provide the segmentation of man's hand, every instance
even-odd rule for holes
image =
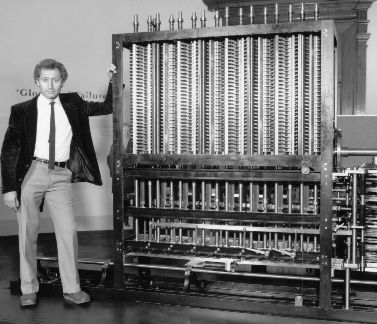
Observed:
[[[106,72],[107,70],[107,74],[110,80],[111,81],[113,77],[113,74],[117,73],[116,70],[116,66],[113,64],[109,64],[111,65],[107,68]]]
[[[20,204],[19,203],[18,198],[17,200],[17,195],[16,191],[12,191],[4,194],[4,201],[6,206],[14,210],[14,211],[18,211],[17,210]]]

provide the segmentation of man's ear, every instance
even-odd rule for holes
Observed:
[[[40,83],[38,79],[36,79],[35,82],[38,87],[40,87]]]

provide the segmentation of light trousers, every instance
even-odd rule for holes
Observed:
[[[73,212],[73,196],[71,180],[72,174],[68,169],[55,166],[53,170],[48,169],[48,165],[34,160],[24,180],[21,190],[21,203],[17,213],[19,232],[20,273],[21,281],[21,290],[23,294],[37,292],[39,289],[39,284],[37,278],[37,241],[39,228],[40,214],[39,207],[44,197],[50,215],[54,225],[57,246],[59,267],[60,276],[64,293],[74,293],[80,291],[79,277],[78,273],[77,264],[78,248],[76,222]]]

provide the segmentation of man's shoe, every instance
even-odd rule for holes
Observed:
[[[81,290],[82,291],[80,291],[76,293],[70,293],[72,294],[64,293],[63,296],[65,301],[68,302],[72,303],[77,304],[89,303],[91,299],[89,295]]]
[[[27,307],[36,306],[37,302],[37,298],[36,293],[31,293],[27,294],[23,294],[20,298],[20,301],[21,307]]]

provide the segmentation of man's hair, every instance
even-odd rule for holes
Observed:
[[[63,82],[65,82],[66,81],[68,77],[68,73],[64,65],[61,63],[53,59],[44,59],[35,66],[34,73],[34,78],[35,82],[40,76],[42,68],[43,69],[50,69],[48,70],[54,69],[58,69],[60,72],[61,77]]]

